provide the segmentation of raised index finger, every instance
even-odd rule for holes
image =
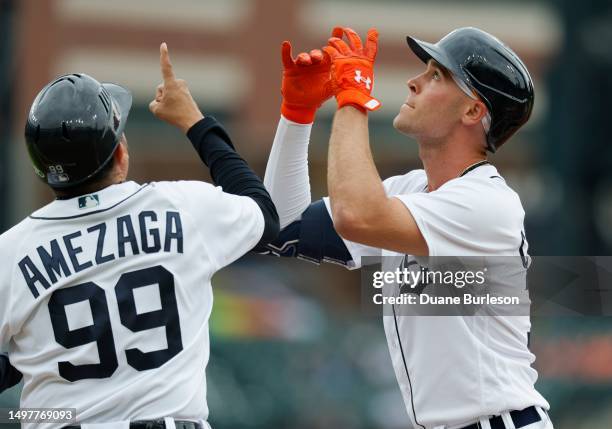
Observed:
[[[170,62],[167,44],[164,41],[160,46],[160,62],[162,77],[165,82],[171,81],[175,79],[175,78],[171,62]]]

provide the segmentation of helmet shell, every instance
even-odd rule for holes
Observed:
[[[85,74],[76,73],[59,77],[48,84],[38,93],[30,109],[25,128],[25,138],[28,151],[36,174],[52,188],[61,189],[69,188],[83,183],[92,178],[109,163],[119,143],[126,124],[132,101],[131,93],[121,86],[109,83],[101,83],[92,77]]]

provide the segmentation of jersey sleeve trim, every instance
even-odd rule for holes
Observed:
[[[257,219],[257,228],[254,232],[253,240],[248,245],[250,251],[254,249],[261,241],[263,235],[265,231],[266,225],[265,217],[260,206],[254,199],[249,197],[244,197],[248,199],[247,204],[253,206],[254,212],[253,212]]]

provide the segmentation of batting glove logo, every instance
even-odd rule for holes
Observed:
[[[364,78],[362,75],[362,71],[360,70],[355,70],[355,76],[354,78],[357,83],[365,83],[366,87],[366,89],[370,90],[372,81],[369,76]]]

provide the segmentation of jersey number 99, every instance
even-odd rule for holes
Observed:
[[[59,375],[71,382],[83,379],[106,378],[111,377],[118,367],[118,362],[105,290],[91,281],[68,288],[56,290],[52,295],[48,304],[55,338],[58,343],[67,348],[72,348],[95,342],[97,345],[100,363],[77,365],[64,361],[58,363]],[[139,371],[158,368],[182,351],[183,347],[174,284],[174,276],[161,265],[150,268],[129,272],[122,275],[114,289],[119,309],[121,324],[133,332],[137,332],[165,326],[168,348],[162,350],[143,352],[137,348],[125,349],[126,358],[129,365]],[[136,288],[158,284],[162,309],[139,314],[136,309],[134,294]],[[93,324],[73,330],[69,329],[66,306],[88,300],[91,309]]]

